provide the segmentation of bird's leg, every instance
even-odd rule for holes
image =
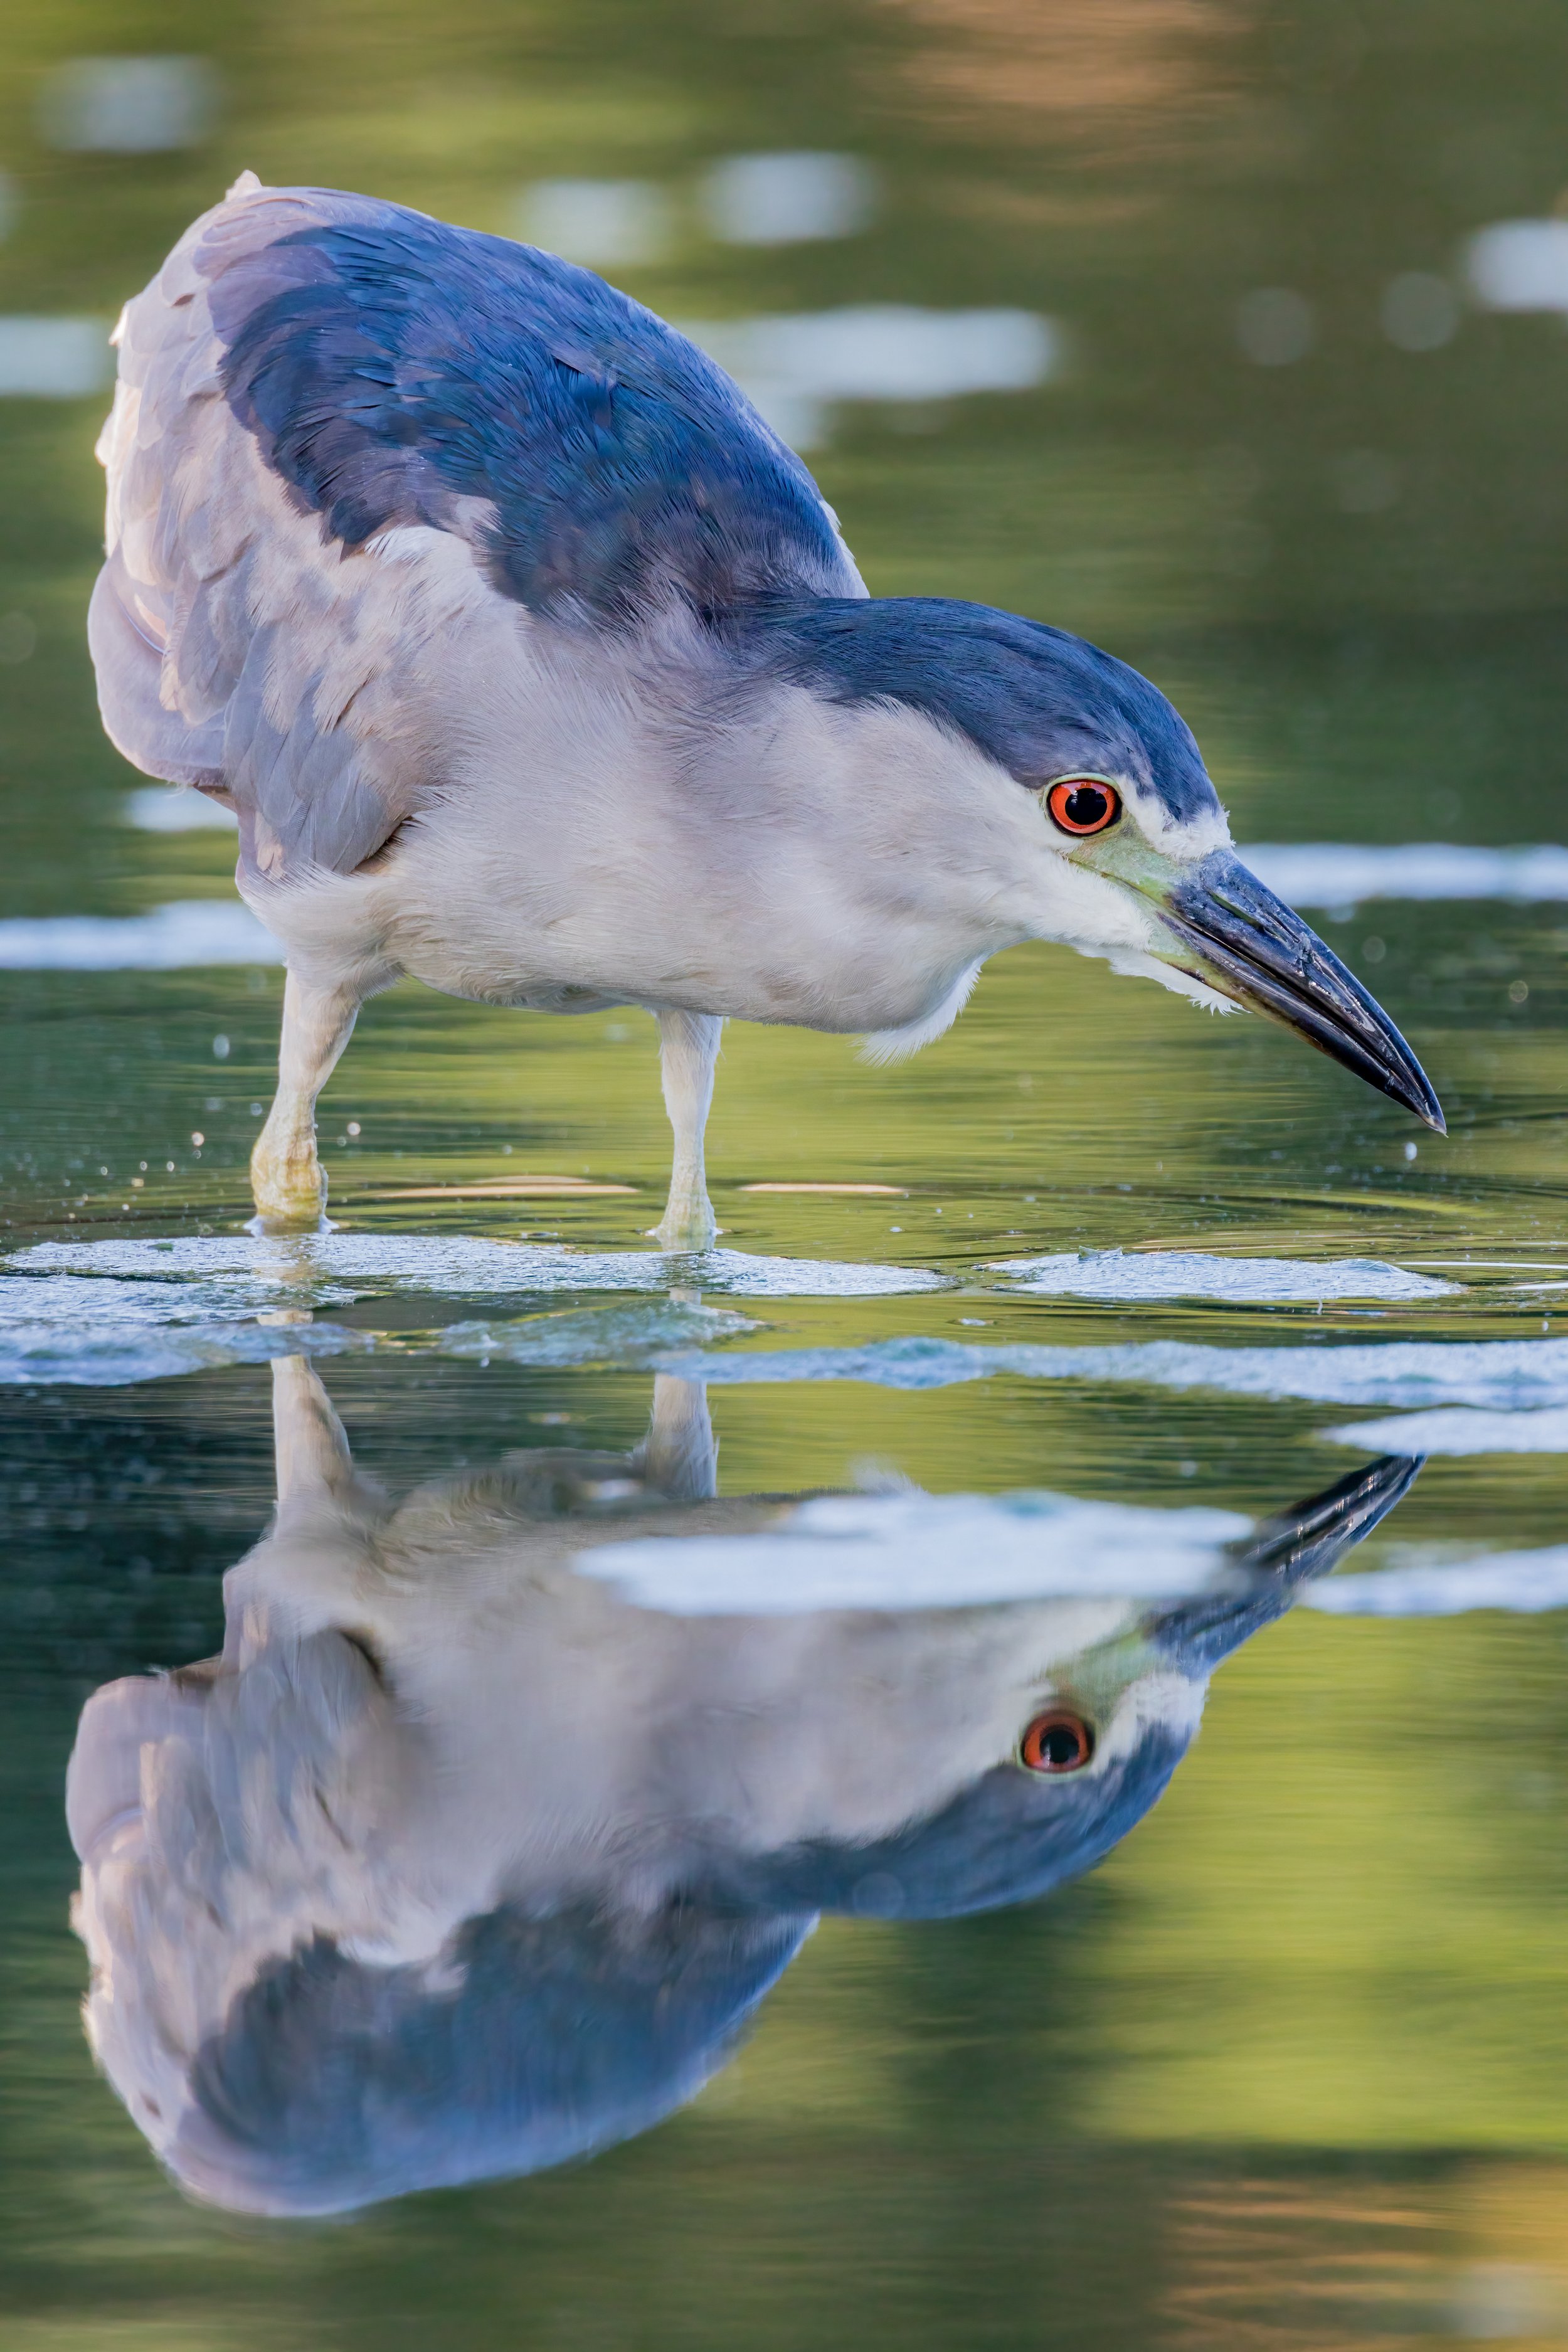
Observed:
[[[671,1374],[656,1374],[649,1433],[641,1450],[642,1466],[651,1486],[672,1500],[706,1500],[717,1494],[717,1449],[703,1382]]]
[[[335,1500],[353,1486],[355,1476],[346,1433],[321,1381],[307,1356],[292,1355],[272,1360],[273,1412],[277,1493],[280,1507],[291,1502]]]
[[[675,1138],[672,1177],[666,1213],[652,1234],[667,1250],[699,1251],[710,1248],[718,1231],[706,1191],[703,1147],[704,1128],[712,1096],[714,1074],[723,1023],[720,1016],[671,1012],[659,1014],[663,1096]]]
[[[314,1116],[316,1100],[352,1033],[363,994],[349,985],[322,986],[290,970],[287,976],[279,1050],[279,1081],[271,1109],[254,1149],[250,1163],[253,1195],[259,1217],[272,1223],[314,1223],[324,1211],[327,1185],[317,1156]]]
[[[297,1633],[330,1622],[357,1624],[366,1612],[361,1579],[366,1544],[389,1510],[387,1498],[378,1486],[356,1471],[344,1429],[310,1360],[301,1354],[275,1359],[271,1364],[277,1506],[271,1540],[264,1542],[226,1579],[225,1661],[231,1669],[242,1669],[265,1649],[281,1624]]]
[[[271,1365],[277,1507],[274,1534],[307,1528],[325,1509],[342,1506],[351,1498],[356,1478],[345,1432],[309,1359],[301,1354],[274,1359]],[[266,1644],[272,1606],[282,1595],[275,1566],[260,1579],[247,1563],[226,1586],[225,1662],[237,1671]],[[295,1596],[320,1610],[320,1593],[306,1589],[321,1575],[323,1563],[335,1557],[335,1548],[329,1543],[297,1551],[284,1574],[292,1577]],[[264,1544],[251,1559],[264,1557],[268,1548]],[[263,1318],[281,1322],[285,1314]]]

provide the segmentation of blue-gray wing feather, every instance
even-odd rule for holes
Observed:
[[[548,256],[366,198],[313,190],[265,190],[247,179],[189,232],[121,323],[120,386],[100,450],[110,474],[108,557],[93,600],[89,633],[106,727],[125,755],[146,772],[221,794],[237,808],[247,864],[279,879],[313,866],[345,873],[372,856],[441,782],[438,713],[420,707],[421,678],[438,678],[441,642],[476,596],[569,628],[620,631],[678,602],[703,620],[769,600],[864,593],[812,478],[718,368],[689,342],[594,276]],[[450,566],[376,562],[384,534],[413,530],[447,535],[468,584]]]

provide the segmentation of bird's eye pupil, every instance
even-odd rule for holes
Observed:
[[[1020,1759],[1027,1769],[1037,1773],[1058,1774],[1079,1770],[1090,1760],[1093,1751],[1093,1735],[1086,1720],[1067,1709],[1054,1709],[1033,1721],[1026,1731],[1020,1748]]]
[[[1052,784],[1046,800],[1051,816],[1060,829],[1076,836],[1090,835],[1106,830],[1120,814],[1121,798],[1112,785],[1089,778],[1068,778]]]

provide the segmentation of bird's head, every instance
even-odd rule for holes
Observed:
[[[889,1620],[880,1621],[880,1655],[842,1676],[840,1703],[887,1770],[881,1788],[872,1768],[860,1776],[860,1817],[767,1850],[714,1852],[705,1891],[712,1900],[781,1912],[809,1910],[910,1918],[952,1916],[1038,1898],[1100,1863],[1159,1801],[1196,1733],[1210,1675],[1243,1643],[1291,1609],[1303,1587],[1331,1570],[1405,1496],[1422,1465],[1417,1458],[1384,1456],[1238,1537],[1215,1541],[1228,1515],[1078,1504],[1025,1520],[1039,1568],[1058,1550],[1075,1559],[1083,1586],[1105,1585],[1094,1601],[1063,1599],[949,1612],[942,1652],[906,1646],[903,1674],[889,1674]],[[1151,1562],[1190,1542],[1189,1573],[1207,1551],[1209,1571],[1191,1596],[1160,1606],[1109,1597]],[[953,1560],[972,1585],[989,1567],[975,1516]],[[898,1821],[871,1835],[866,1824],[896,1777]],[[929,1594],[931,1559],[909,1540],[910,1519],[899,1548]],[[993,1559],[1005,1557],[1005,1507],[994,1508]],[[911,1497],[942,1523],[942,1505]]]
[[[1274,1018],[1443,1133],[1443,1114],[1429,1082],[1392,1021],[1340,959],[1241,862],[1231,845],[1227,820],[1192,731],[1160,689],[1126,664],[1072,635],[986,607],[942,599],[826,600],[769,611],[752,627],[767,671],[837,705],[913,712],[971,761],[975,753],[1035,803],[1019,897],[1029,932],[1108,960],[1117,971],[1148,976],[1216,1010],[1240,1006]]]

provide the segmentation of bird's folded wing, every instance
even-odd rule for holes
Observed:
[[[619,631],[677,602],[703,617],[761,598],[864,593],[816,486],[720,370],[683,337],[593,276],[543,254],[366,198],[313,190],[266,190],[247,175],[183,240],[121,321],[119,384],[99,450],[108,471],[107,557],[89,625],[107,730],[146,772],[220,793],[237,809],[246,862],[273,877],[359,866],[438,789],[455,633],[516,635],[527,613],[567,628]]]

